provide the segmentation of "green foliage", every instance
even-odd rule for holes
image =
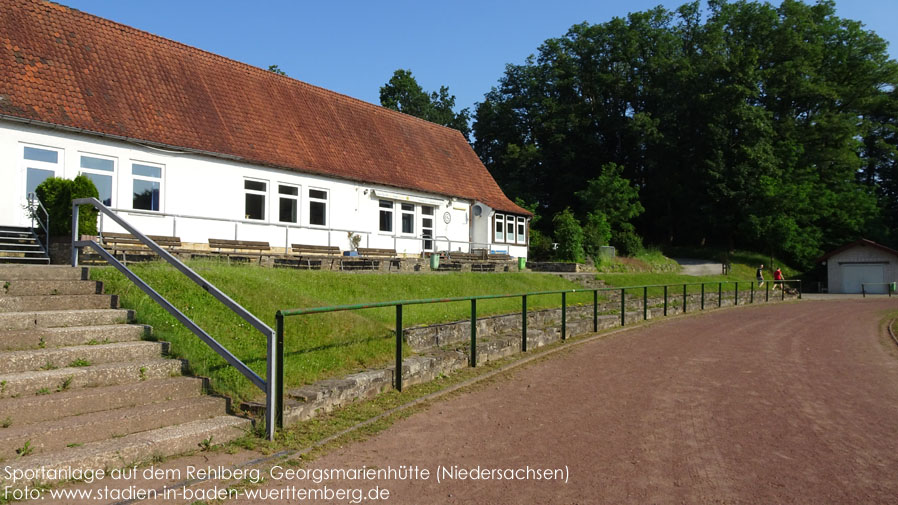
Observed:
[[[277,64],[274,64],[269,66],[267,70],[274,73],[279,75],[286,76],[287,74],[282,69],[281,70]]]
[[[47,210],[50,217],[50,234],[56,236],[66,236],[71,235],[72,209],[72,203],[74,199],[91,197],[98,198],[98,192],[92,181],[84,175],[79,175],[74,180],[52,177],[47,179],[37,186],[35,192]],[[91,206],[81,205],[79,211],[79,230],[81,234],[92,235],[97,235],[97,217],[98,211]]]
[[[554,233],[555,239],[558,244],[556,252],[556,258],[561,261],[565,261],[582,263],[584,260],[584,247],[583,249],[584,236],[583,229],[571,210],[568,208],[556,214],[553,218]]]
[[[888,57],[885,41],[856,22],[836,16],[834,1],[822,0],[811,5],[795,0],[784,0],[779,6],[755,1],[711,1],[703,13],[697,1],[671,11],[660,7],[595,25],[575,24],[564,36],[546,40],[526,63],[507,66],[503,78],[476,109],[474,126],[475,150],[507,194],[540,203],[546,216],[571,206],[582,220],[591,210],[605,212],[617,242],[634,247],[639,234],[656,243],[750,248],[785,257],[805,267],[823,252],[864,235],[884,243],[898,247],[898,63]]]
[[[639,254],[643,251],[643,245],[641,237],[637,234],[632,226],[628,223],[620,229],[612,232],[611,244],[616,248],[619,255],[626,256],[635,256]]]
[[[380,102],[383,107],[398,111],[438,124],[460,130],[467,140],[470,135],[470,112],[466,107],[457,113],[453,111],[455,104],[455,96],[450,94],[447,86],[441,86],[439,92],[427,93],[417,82],[410,70],[398,69],[386,84],[380,88]]]
[[[587,257],[593,258],[594,262],[598,263],[600,259],[600,247],[608,245],[611,238],[611,227],[604,213],[598,212],[590,212],[587,216],[586,222],[583,228],[584,240],[584,251]]]

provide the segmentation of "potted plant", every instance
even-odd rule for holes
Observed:
[[[359,256],[358,249],[361,240],[361,236],[357,234],[350,231],[351,232],[347,232],[348,239],[351,249],[350,251],[344,251],[344,256]]]

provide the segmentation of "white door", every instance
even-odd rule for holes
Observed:
[[[861,283],[873,283],[864,287],[867,293],[886,293],[886,287],[884,284],[884,265],[870,264],[847,264],[841,265],[842,279],[842,293],[861,293]]]

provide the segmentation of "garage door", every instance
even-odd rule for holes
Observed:
[[[865,287],[866,293],[886,293],[886,285],[880,284],[885,282],[884,277],[884,265],[856,264],[847,264],[841,265],[842,279],[842,293],[861,293],[861,283],[880,283],[879,285],[869,285]]]

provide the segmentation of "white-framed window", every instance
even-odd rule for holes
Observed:
[[[162,211],[162,186],[164,165],[145,162],[132,161],[131,167],[132,177],[132,208],[136,210]]]
[[[434,217],[435,211],[434,207],[428,206],[421,206],[422,222],[421,226],[422,238],[427,239],[433,238],[434,224]],[[433,251],[433,240],[423,240],[423,249],[426,251]]]
[[[506,215],[506,243],[515,243],[515,226],[516,220],[514,216],[510,215]]]
[[[263,180],[249,179],[244,179],[245,207],[244,219],[249,220],[259,220],[264,221],[266,218],[266,200],[267,196],[268,182]]]
[[[327,226],[327,215],[328,191],[321,189],[312,189],[310,188],[308,193],[309,209],[309,225],[314,226]]]
[[[494,243],[505,243],[505,216],[501,214],[496,214],[494,218]]]
[[[299,186],[282,183],[278,183],[279,209],[279,222],[286,223],[298,223],[299,213],[299,194],[300,190]]]
[[[393,232],[394,207],[394,202],[387,200],[379,200],[379,231],[384,232]]]
[[[27,197],[28,194],[34,192],[38,185],[48,178],[57,176],[61,168],[62,150],[43,146],[35,146],[23,145],[23,157],[25,177],[25,191],[23,196]]]
[[[517,217],[517,244],[526,244],[526,218],[522,217]]]
[[[98,198],[102,203],[108,207],[113,206],[115,190],[115,184],[116,162],[115,158],[92,154],[80,153],[80,159],[79,164],[80,168],[79,173],[88,177],[94,184],[98,192]]]
[[[401,230],[401,234],[414,235],[415,206],[414,204],[402,203],[400,204]]]

